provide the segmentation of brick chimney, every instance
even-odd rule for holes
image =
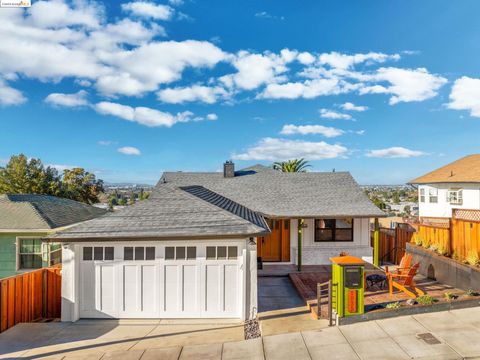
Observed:
[[[235,177],[235,168],[234,164],[231,160],[227,160],[224,164],[224,178],[231,178]]]

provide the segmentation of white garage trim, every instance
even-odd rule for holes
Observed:
[[[250,291],[247,286],[252,275],[248,257],[257,255],[247,248],[248,239],[234,240],[146,241],[126,242],[107,242],[64,244],[64,255],[62,282],[62,321],[74,321],[80,318],[238,318],[243,319],[251,313],[250,307],[256,307],[256,301],[252,301]],[[152,257],[153,247],[156,255]]]

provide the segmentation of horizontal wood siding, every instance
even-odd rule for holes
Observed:
[[[39,320],[43,318],[59,318],[61,314],[61,266],[41,269],[7,278],[0,280],[0,333],[15,325],[22,322],[30,322]]]

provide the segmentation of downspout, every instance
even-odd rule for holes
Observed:
[[[379,223],[378,218],[375,218],[374,225],[374,240],[373,259],[373,263],[375,267],[378,267],[379,265]]]
[[[301,272],[302,270],[302,237],[303,231],[304,219],[298,219],[298,240],[297,251],[298,257],[297,261],[298,271]]]

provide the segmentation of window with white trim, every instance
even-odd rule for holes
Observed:
[[[196,252],[197,248],[194,246],[167,246],[169,247],[165,247],[165,260],[195,260],[196,258]]]
[[[421,203],[425,203],[425,190],[424,188],[420,188],[419,191],[420,195],[419,198]]]
[[[447,192],[447,202],[454,205],[459,205],[463,204],[463,190],[461,189],[449,189]]]
[[[432,203],[438,203],[438,189],[436,188],[430,188],[429,191],[429,202]]]
[[[49,243],[45,242],[40,238],[18,238],[18,270],[26,270],[42,268],[42,266],[52,266],[61,263],[62,248],[60,243]]]

